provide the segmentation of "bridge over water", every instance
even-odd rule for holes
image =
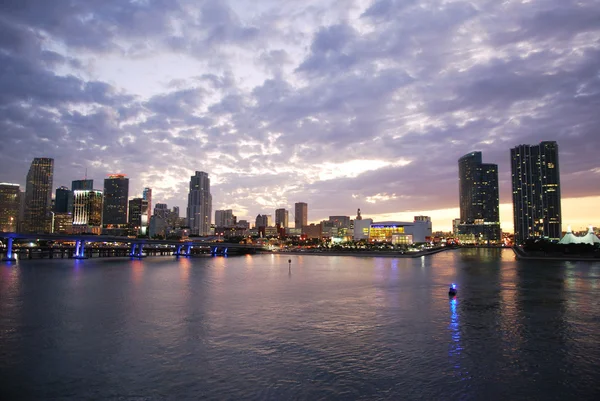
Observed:
[[[10,233],[0,232],[0,238],[6,240],[6,253],[2,260],[5,261],[16,261],[13,248],[14,240],[29,240],[64,241],[75,242],[75,248],[72,257],[78,259],[86,259],[85,250],[86,244],[93,243],[121,243],[126,244],[129,248],[129,257],[142,258],[145,245],[154,247],[159,246],[166,246],[172,248],[175,256],[191,256],[193,248],[209,248],[212,255],[222,255],[246,253],[254,253],[266,250],[266,248],[260,245],[229,243],[203,240],[201,237],[184,240],[166,240],[142,238],[134,238],[117,236],[101,235],[81,235],[59,234],[38,234]]]

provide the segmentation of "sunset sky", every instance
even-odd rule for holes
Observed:
[[[357,208],[375,220],[411,220],[416,213],[432,216],[434,230],[450,230],[452,218],[458,217],[458,157],[475,150],[482,151],[484,162],[499,164],[502,229],[512,231],[509,148],[554,139],[559,143],[564,229],[600,224],[600,0],[591,0],[159,0],[3,0],[0,11],[0,181],[23,184],[33,157],[55,158],[55,188],[87,175],[100,190],[108,173],[124,173],[130,177],[130,197],[140,196],[145,185],[154,188],[154,201],[180,207],[185,215],[189,178],[196,170],[210,173],[214,209],[232,209],[239,219],[250,219],[280,207],[292,208],[296,201],[308,202],[309,220],[315,222],[333,215],[356,215]]]

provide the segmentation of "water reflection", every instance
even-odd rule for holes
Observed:
[[[189,258],[179,258],[180,278],[183,283],[187,284],[189,280],[190,271],[192,264],[192,263]]]
[[[131,263],[132,268],[131,269],[131,274],[132,280],[134,284],[139,285],[141,280],[142,280],[144,272],[144,262],[141,260],[132,260]]]
[[[73,270],[73,260],[33,261],[0,271],[0,387],[7,399],[58,399],[69,393],[73,399],[123,398],[122,394],[135,394],[144,399],[164,398],[164,393],[175,399],[243,399],[576,399],[596,399],[600,336],[598,295],[592,284],[598,280],[598,268],[585,264],[566,265],[515,261],[510,251],[455,250],[428,257],[424,270],[420,259],[331,258],[320,256],[255,256],[223,258],[148,258],[137,262],[100,259],[81,261],[83,268]],[[446,285],[457,282],[460,295],[449,300]],[[288,280],[288,258],[293,260],[294,277]],[[81,275],[76,289],[67,277]]]
[[[449,327],[451,334],[451,338],[452,340],[450,344],[449,355],[452,359],[455,359],[454,364],[455,368],[460,369],[460,361],[459,357],[462,350],[461,341],[461,337],[459,327],[459,317],[457,312],[457,308],[458,300],[453,296],[449,303],[450,305],[450,322]]]

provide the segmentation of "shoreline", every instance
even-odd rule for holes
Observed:
[[[291,255],[298,255],[302,256],[306,255],[321,256],[340,256],[363,257],[375,257],[398,258],[414,258],[431,255],[449,250],[458,249],[456,248],[441,247],[430,250],[407,254],[402,254],[394,252],[364,251],[357,251],[359,252],[351,251],[346,252],[334,251],[312,252],[295,251],[273,252],[273,254],[284,255],[288,254]]]
[[[528,254],[518,246],[513,246],[512,249],[515,254],[517,260],[521,260],[558,261],[577,261],[596,262],[600,262],[600,258],[591,257],[573,256],[553,256],[531,255]]]

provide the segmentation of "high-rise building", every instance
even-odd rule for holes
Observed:
[[[151,215],[155,215],[161,218],[167,218],[170,213],[170,210],[168,209],[168,205],[163,203],[157,203],[154,208],[153,214]]]
[[[31,233],[47,233],[51,232],[51,213],[54,159],[50,158],[35,158],[32,162],[27,176],[27,180],[25,196],[24,223],[24,231]]]
[[[20,188],[18,184],[0,183],[0,232],[17,232],[18,228],[20,200]]]
[[[73,193],[73,212],[72,216],[73,220],[72,229],[72,233],[86,233],[101,234],[102,228],[103,195],[101,191],[95,190],[75,190]]]
[[[348,216],[329,216],[329,220],[328,221],[333,223],[333,227],[340,228],[350,228],[350,217]]]
[[[519,145],[511,150],[511,162],[515,243],[521,243],[531,237],[538,238],[542,237],[554,240],[560,240],[562,233],[561,198],[558,146],[555,141],[545,141],[537,145]]]
[[[258,214],[256,218],[255,223],[255,228],[264,227],[272,227],[272,215],[262,215]]]
[[[142,199],[147,201],[148,203],[148,216],[151,217],[152,213],[152,189],[147,187],[146,186],[143,190],[143,192]]]
[[[194,176],[191,176],[189,190],[187,212],[187,223],[190,228],[191,235],[210,235],[212,208],[212,197],[210,191],[210,180],[207,173],[196,171]]]
[[[307,225],[308,211],[308,207],[307,203],[301,202],[297,202],[299,203],[295,203],[295,228],[298,229],[302,229],[302,227]]]
[[[227,210],[219,210],[215,211],[215,225],[220,228],[227,227],[234,227],[236,223],[236,216],[234,216],[231,208]]]
[[[55,196],[54,211],[56,213],[69,213],[72,211],[73,201],[72,191],[68,187],[62,186],[57,188],[55,192]]]
[[[73,180],[72,183],[72,188],[71,186],[72,191],[79,190],[93,190],[93,180],[84,179],[82,180]]]
[[[457,219],[453,219],[452,224],[453,222],[453,227],[452,232],[455,236],[459,234],[459,227],[461,222],[460,218],[455,218]]]
[[[130,229],[138,235],[146,235],[149,222],[148,213],[148,201],[141,198],[135,198],[129,201],[129,223]]]
[[[104,189],[103,224],[104,231],[108,233],[121,234],[128,228],[128,219],[127,215],[129,180],[125,175],[119,174],[113,174],[104,180]]]
[[[288,210],[281,208],[280,209],[276,209],[275,214],[275,223],[277,227],[282,228],[288,228],[289,224],[289,214]]]
[[[53,218],[53,233],[58,234],[73,234],[73,217],[72,213],[61,213],[55,212]]]
[[[463,156],[458,160],[459,174],[459,198],[460,214],[459,237],[465,242],[485,243],[492,242],[497,242],[501,240],[499,209],[498,166],[494,164],[488,164],[482,163],[482,153],[476,151]]]

